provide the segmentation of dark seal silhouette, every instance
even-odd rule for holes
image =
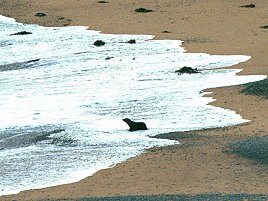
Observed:
[[[135,122],[129,119],[130,118],[126,118],[121,120],[123,120],[123,121],[127,123],[130,129],[128,130],[130,131],[145,130],[147,130],[148,129],[145,123],[143,122]]]

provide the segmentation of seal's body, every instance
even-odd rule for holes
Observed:
[[[145,123],[143,122],[136,122],[129,120],[131,119],[126,118],[122,120],[127,123],[130,128],[129,131],[145,130],[146,130],[148,129]]]

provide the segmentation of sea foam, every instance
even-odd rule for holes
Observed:
[[[87,27],[43,27],[36,25],[29,25],[18,23],[13,19],[0,16],[0,87],[1,91],[0,100],[0,177],[0,195],[15,193],[23,190],[50,186],[77,181],[98,171],[135,156],[154,146],[164,146],[178,143],[170,140],[154,139],[149,137],[160,133],[228,126],[242,123],[247,121],[233,111],[208,105],[214,99],[203,96],[202,90],[209,88],[233,85],[256,81],[265,78],[265,76],[235,76],[241,70],[211,70],[217,68],[234,65],[248,60],[251,56],[235,55],[211,55],[203,53],[189,53],[181,46],[183,41],[175,40],[154,40],[152,35],[125,35],[103,34],[97,31],[88,30]],[[120,119],[127,118],[146,122],[149,131],[128,132],[126,124]],[[200,69],[202,73],[189,75],[178,75],[174,71],[184,66]],[[93,46],[95,40],[103,40],[106,45],[99,47]],[[33,33],[28,35],[11,35],[22,31],[27,31]],[[137,42],[134,44],[126,43],[133,38]]]

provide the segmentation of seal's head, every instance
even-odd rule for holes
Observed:
[[[132,121],[128,118],[124,118],[126,119],[122,119],[123,121],[127,123],[127,122],[131,122]]]

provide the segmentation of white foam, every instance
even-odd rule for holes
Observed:
[[[235,76],[241,70],[208,70],[215,68],[230,66],[247,61],[251,57],[240,55],[224,56],[192,53],[188,53],[181,47],[182,41],[170,40],[151,40],[154,36],[146,35],[124,35],[102,34],[97,31],[90,31],[85,27],[48,28],[35,25],[26,25],[17,23],[12,19],[0,17],[0,37],[1,57],[0,65],[4,65],[36,59],[41,60],[32,64],[31,68],[0,72],[0,85],[1,89],[0,104],[0,132],[26,132],[29,127],[36,132],[40,132],[40,126],[53,125],[57,128],[62,126],[66,131],[51,135],[51,139],[69,139],[70,143],[63,146],[43,142],[29,147],[0,151],[0,172],[1,176],[0,185],[0,194],[8,194],[32,188],[38,188],[77,181],[101,169],[106,168],[141,153],[147,148],[174,144],[174,141],[154,139],[147,137],[166,132],[191,130],[232,125],[247,121],[233,111],[206,105],[214,99],[202,97],[201,91],[208,88],[233,85],[256,81],[267,76]],[[128,133],[126,124],[121,119],[126,117],[141,121],[145,121],[150,129],[146,131]],[[178,75],[173,71],[184,66],[189,66],[200,69],[207,69],[200,74],[186,75]],[[31,31],[32,35],[16,36],[9,35],[21,31]],[[95,40],[102,40],[106,42],[105,46],[96,48],[93,44]],[[131,39],[135,39],[137,43],[132,44],[125,43]]]

